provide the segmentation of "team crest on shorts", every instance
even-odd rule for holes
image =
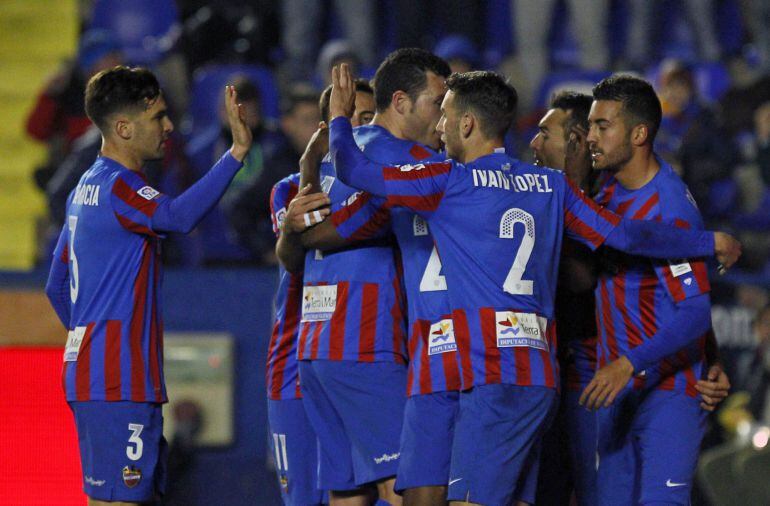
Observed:
[[[428,354],[431,355],[449,352],[458,350],[457,348],[453,326],[453,321],[450,319],[444,319],[436,323],[432,324],[429,331]]]
[[[141,480],[142,476],[141,470],[132,465],[133,466],[125,466],[122,470],[122,475],[124,484],[129,488],[133,488],[138,485]]]

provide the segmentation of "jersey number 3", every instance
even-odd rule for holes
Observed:
[[[71,262],[70,277],[70,295],[72,303],[75,303],[78,295],[79,285],[79,277],[78,264],[74,248],[75,235],[78,218],[77,216],[68,216],[69,240],[69,261]]]
[[[524,224],[524,233],[513,263],[503,284],[503,290],[508,293],[516,295],[533,295],[533,281],[522,279],[533,249],[535,241],[535,223],[532,215],[519,208],[513,208],[506,211],[503,215],[500,222],[499,237],[505,239],[514,239],[514,227],[516,223]]]

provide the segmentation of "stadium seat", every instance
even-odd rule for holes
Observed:
[[[102,28],[112,31],[121,43],[128,62],[132,64],[151,65],[160,61],[169,50],[173,47],[181,33],[178,10],[173,0],[133,0],[129,2],[122,0],[95,0],[91,28]]]
[[[189,136],[195,135],[218,121],[218,110],[222,95],[222,89],[233,76],[242,75],[248,78],[259,88],[262,99],[262,112],[265,117],[275,119],[279,118],[279,92],[270,69],[256,65],[232,65],[212,65],[203,67],[195,71],[193,78],[192,90],[189,107],[191,126]]]

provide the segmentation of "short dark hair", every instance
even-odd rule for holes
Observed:
[[[88,116],[91,120],[104,134],[108,129],[107,119],[113,114],[119,112],[134,112],[140,110],[144,110],[161,95],[161,89],[157,80],[150,70],[140,67],[131,68],[124,66],[117,66],[113,68],[102,71],[93,76],[87,83],[85,94],[85,109]]]
[[[322,92],[319,101],[319,107],[322,121],[328,123],[330,114],[329,110],[332,85],[328,85]],[[359,78],[354,80],[355,91],[373,94],[375,94],[371,85],[367,79]]]
[[[559,109],[570,112],[567,122],[564,128],[566,136],[572,127],[578,125],[588,130],[588,117],[593,99],[591,95],[570,91],[562,91],[552,97],[550,104],[550,109]]]
[[[319,99],[319,95],[315,88],[304,83],[300,83],[290,88],[281,102],[281,113],[284,115],[292,114],[298,105],[305,103],[317,104]]]
[[[426,72],[430,71],[442,77],[448,77],[451,72],[448,64],[442,59],[426,50],[417,48],[401,48],[389,54],[377,69],[373,82],[376,111],[381,112],[387,109],[395,92],[400,90],[406,92],[413,101],[425,87],[427,82]]]
[[[447,86],[455,95],[455,104],[459,111],[465,111],[471,109],[479,118],[481,131],[487,138],[501,137],[505,135],[515,117],[518,97],[515,88],[497,73],[489,71],[471,71],[463,73],[454,73],[446,81]]]
[[[628,121],[627,126],[643,123],[648,127],[650,144],[652,144],[661,122],[662,112],[661,104],[651,84],[643,79],[627,75],[618,75],[606,78],[599,82],[593,89],[593,100],[602,100],[617,101],[622,103],[622,109]]]

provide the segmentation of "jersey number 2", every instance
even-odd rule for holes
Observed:
[[[503,290],[508,293],[516,295],[533,295],[533,281],[522,279],[525,270],[533,249],[535,241],[535,223],[532,215],[519,208],[513,208],[506,211],[503,215],[500,222],[499,237],[505,239],[514,239],[514,227],[516,223],[524,224],[524,234],[514,260],[503,285]]]

